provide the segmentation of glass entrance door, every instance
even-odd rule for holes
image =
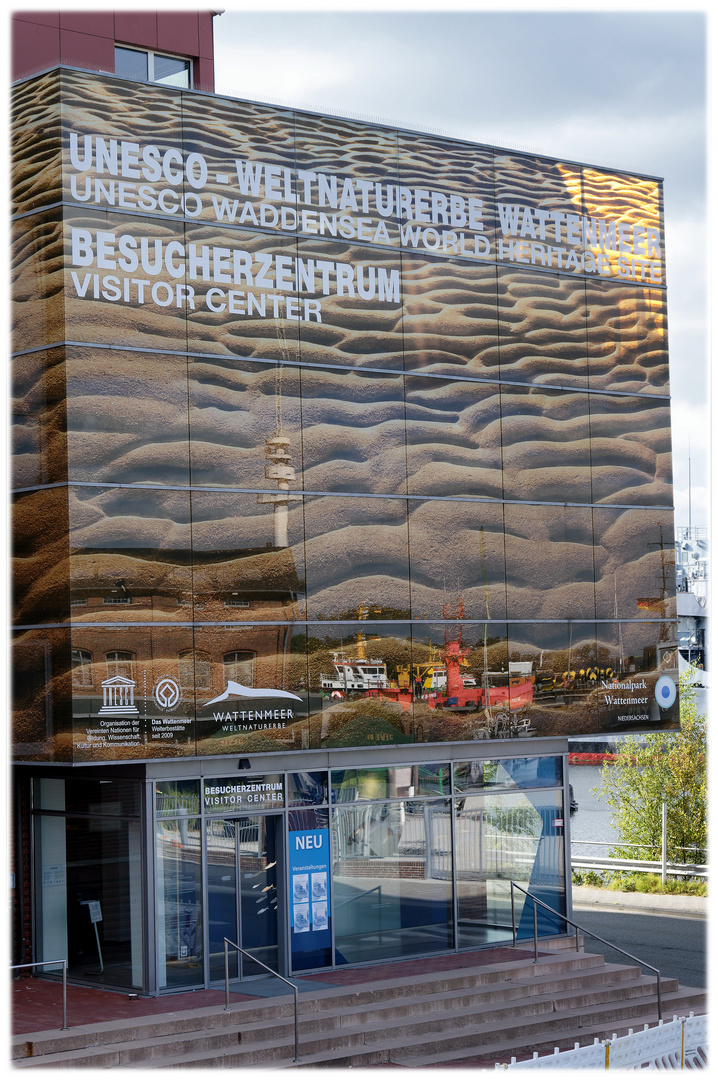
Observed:
[[[207,864],[209,931],[209,981],[224,980],[224,937],[236,943],[274,970],[284,974],[286,965],[281,930],[284,907],[281,866],[281,814],[272,814],[210,820],[207,824]],[[268,975],[260,966],[230,949],[230,979]]]
[[[277,828],[281,820],[281,815],[239,818],[236,822],[237,859],[239,868],[240,896],[240,945],[273,970],[278,971],[279,954],[278,913],[278,857]],[[268,974],[261,967],[245,957],[241,957],[241,977]]]

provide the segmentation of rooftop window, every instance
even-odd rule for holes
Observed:
[[[115,46],[115,74],[124,78],[136,81],[151,82],[182,88],[189,88],[191,84],[191,60],[183,58],[171,56],[149,51],[128,48],[121,46]]]

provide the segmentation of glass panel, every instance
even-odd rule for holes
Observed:
[[[83,685],[73,681],[74,757],[77,761],[99,761],[190,756],[195,753],[195,701],[193,691],[181,688],[178,671],[179,657],[192,643],[192,629],[188,627],[140,627],[131,624],[104,628],[83,624],[79,620],[73,624],[72,647],[92,657],[88,668],[92,676]],[[118,619],[113,609],[111,618]]]
[[[577,273],[595,268],[595,257],[584,258],[582,181],[580,170],[568,164],[527,155],[495,151],[495,195],[498,215],[497,230],[497,256],[499,260],[525,263]]]
[[[250,952],[273,970],[278,971],[278,891],[276,827],[279,818],[270,815],[263,817],[242,817],[235,822],[238,849],[241,899],[241,947]],[[241,960],[242,977],[256,975],[265,976],[266,972],[258,965],[243,956]]]
[[[157,822],[157,907],[158,977],[160,990],[203,985],[201,855],[201,828],[199,819],[181,818],[177,820],[161,820]]]
[[[191,464],[193,485],[274,490],[302,489],[302,446],[299,372],[294,368],[236,359],[193,357],[189,364]]]
[[[35,887],[34,896],[34,934],[35,956],[36,961],[68,958],[68,915],[66,823],[64,817],[38,815],[33,818]],[[44,780],[43,801],[48,809],[64,810],[64,780]],[[60,974],[63,968],[51,966],[40,970]]]
[[[449,800],[391,802],[354,807],[337,806],[334,813],[333,879],[335,923],[335,963],[339,965],[444,951],[453,946],[451,805]]]
[[[302,447],[306,488],[317,491],[341,491],[401,494],[406,492],[406,466],[404,392],[402,375],[312,369],[304,367],[301,372],[302,418]]]
[[[153,58],[154,74],[153,82],[184,88],[188,88],[190,84],[190,61],[154,54]]]
[[[200,153],[207,163],[207,179],[202,191],[201,218],[224,223],[289,231],[296,230],[296,196],[292,188],[291,173],[294,163],[294,116],[292,112],[263,104],[246,102],[214,95],[182,95],[182,129],[184,154]]]
[[[177,816],[189,816],[196,815],[200,812],[199,793],[199,780],[172,780],[156,782],[156,813],[158,817]]]
[[[13,672],[12,685],[13,700],[12,719],[13,757],[19,760],[41,760],[72,761],[71,656],[70,631],[62,629],[34,629],[15,633],[13,638],[12,655]]]
[[[374,127],[343,118],[305,115],[299,112],[295,114],[296,133],[299,228],[302,233],[320,236],[340,236],[381,244],[397,246],[399,239],[396,185],[398,181],[396,133],[386,128]]]
[[[189,482],[189,445],[187,427],[187,360],[183,357],[143,353],[68,347],[66,367],[67,389],[67,435],[68,473],[71,480],[109,483],[158,484],[187,486]]]
[[[287,774],[287,791],[286,802],[287,806],[305,806],[326,803],[328,799],[328,774],[324,772],[298,772]]]
[[[15,352],[65,340],[63,302],[63,295],[57,273],[50,274],[49,267],[62,266],[62,219],[58,210],[51,210],[21,218],[11,224],[11,266],[12,298],[10,308],[12,332],[12,348]],[[22,366],[25,362],[25,358],[19,361]]]
[[[612,675],[602,680],[596,693],[599,730],[612,732],[665,730],[679,727],[679,698],[674,692],[678,685],[678,658],[675,623],[654,621],[605,624],[598,627],[598,651]]]
[[[409,533],[411,560],[411,598],[412,614],[415,619],[452,617],[447,612],[457,605],[461,610],[460,619],[505,618],[506,609],[503,507],[499,504],[478,502],[413,500],[409,504]]]
[[[403,305],[401,323],[405,368],[455,376],[468,374],[478,377],[497,377],[499,373],[496,267],[404,254],[402,258]]]
[[[457,495],[502,498],[500,397],[498,384],[441,380],[434,378],[406,377],[407,462],[409,493],[444,496]]]
[[[67,622],[70,615],[70,597],[67,576],[68,536],[68,490],[60,487],[27,492],[14,496],[12,509],[13,533],[13,621],[20,625]]]
[[[454,783],[456,792],[465,792],[480,791],[485,789],[510,788],[556,787],[562,783],[562,758],[542,756],[494,760],[477,760],[454,764]]]
[[[141,832],[140,823],[95,816],[91,819],[49,818],[38,815],[35,820],[37,959],[68,956],[68,976],[81,982],[130,989],[143,989],[143,902]]]
[[[376,616],[382,619],[400,619],[409,617],[409,559],[406,503],[400,499],[330,497],[305,497],[305,523],[307,582],[307,614],[310,619],[346,619]]]
[[[664,260],[662,228],[662,197],[661,182],[650,178],[619,174],[583,167],[584,209],[590,220],[590,249],[602,264],[598,272],[659,285],[664,279]]]
[[[185,622],[188,616],[178,601],[191,597],[192,580],[191,559],[190,497],[188,492],[172,492],[138,488],[110,488],[80,487],[70,489],[70,578],[71,600],[86,600],[81,618],[113,623],[130,619],[134,622]]]
[[[414,624],[412,630],[412,661],[414,734],[417,741],[438,742],[505,737],[510,735],[509,686],[506,628],[502,623],[465,623],[460,620],[460,607],[447,604],[447,617],[455,620],[442,623]]]
[[[410,629],[407,623],[373,621],[370,616],[367,622],[309,624],[307,641],[310,685],[312,689],[311,748],[323,747],[388,745],[414,741],[412,726],[412,692],[409,674],[412,660]],[[321,695],[318,702],[315,695],[318,691]]]
[[[192,523],[194,610],[195,619],[203,623],[293,621],[304,615],[304,520],[300,497],[260,494],[192,492]],[[225,649],[225,653],[236,651],[234,647]],[[257,652],[252,646],[247,646],[249,652]]]
[[[332,908],[328,810],[292,811],[289,815],[288,849],[290,896],[290,926],[292,971],[299,971],[330,966],[332,962],[331,937],[331,914]]]
[[[58,203],[61,199],[62,168],[59,144],[61,111],[58,107],[59,89],[66,73],[57,69],[13,86],[10,139],[13,150],[12,187],[9,212],[13,216],[23,214],[39,206]],[[26,219],[17,222],[20,236],[26,226]]]
[[[588,394],[532,387],[503,386],[501,393],[501,428],[504,498],[556,502],[591,502],[591,462]]]
[[[509,624],[509,694],[514,734],[521,736],[589,733],[596,729],[596,688],[607,673],[605,663],[601,662],[596,652],[595,624],[591,622],[561,622]]]
[[[561,790],[469,796],[455,802],[455,828],[458,916],[458,944],[461,949],[512,939],[512,926],[510,884],[512,880],[561,913],[565,913],[564,850],[562,796]],[[533,906],[522,893],[514,891],[518,938],[533,937]],[[566,924],[538,907],[538,934],[544,935],[562,932]]]
[[[233,355],[286,362],[297,358],[299,320],[321,321],[321,275],[317,287],[312,286],[307,305],[297,299],[299,287],[296,277],[297,247],[295,237],[276,237],[265,233],[223,228],[220,224],[187,226],[186,252],[178,254],[177,266],[184,265],[187,283],[193,290],[186,307],[188,349],[199,353]]]
[[[634,396],[590,394],[590,406],[592,499],[593,503],[606,503],[663,506],[672,506],[672,464],[669,402],[648,395]]]
[[[133,80],[125,81],[92,73],[62,71],[62,94],[63,199],[68,202],[82,203],[95,208],[120,207],[140,217],[160,214],[169,217],[179,212],[184,182],[183,170],[177,167],[177,152],[181,147],[183,110],[186,106],[186,97],[167,88],[159,95],[156,87]],[[130,345],[133,320],[123,302],[111,305],[113,312],[104,329],[109,331],[125,313],[123,342]],[[135,159],[131,147],[126,162],[129,174],[122,177],[122,141],[145,147],[159,146],[156,158],[144,158],[140,152]],[[154,226],[136,229],[125,215],[120,232],[128,232],[136,238],[151,236]],[[88,318],[93,308],[97,315],[98,301],[91,301],[87,309]],[[157,334],[150,334],[149,347],[157,347]],[[93,340],[78,333],[72,335],[72,340]],[[84,227],[96,228],[85,213]],[[128,269],[127,278],[139,276]],[[191,200],[188,204],[190,214],[195,209]],[[111,133],[107,128],[111,117]],[[169,149],[170,157],[163,159]]]
[[[399,134],[400,202],[402,246],[449,255],[455,254],[467,258],[491,258],[495,230],[493,176],[493,151],[457,141],[447,141],[428,135],[403,132]]]
[[[504,508],[506,557],[507,613],[509,618],[535,619],[595,618],[593,532],[591,507],[576,507],[506,504]]]
[[[321,702],[318,693],[308,695],[305,626],[273,625],[268,623],[246,626],[198,627],[195,634],[197,647],[211,660],[211,689],[209,697],[197,698],[198,754],[204,755],[257,753],[307,748],[309,744],[307,709]]]
[[[231,777],[203,781],[203,796],[204,808],[207,813],[278,809],[285,806],[284,774],[275,773],[260,775],[256,774],[246,777]]]
[[[224,937],[239,945],[236,867],[236,821],[218,819],[206,821],[207,851],[208,927],[209,931],[209,976],[211,981],[224,980]],[[230,948],[228,954],[230,980],[238,977],[238,952]]]
[[[140,81],[148,81],[148,54],[141,51],[115,46],[115,74],[122,78]]]
[[[14,358],[12,366],[13,394],[11,428],[12,454],[12,488],[17,489],[62,481],[66,478],[67,458],[67,439],[63,414],[65,371],[64,365],[65,349],[52,349]]]
[[[140,816],[141,796],[141,785],[139,781],[123,780],[91,780],[73,779],[72,783],[67,783],[65,807],[69,812],[89,814],[95,818],[101,816],[129,816],[136,817]],[[46,806],[42,798],[37,805],[42,809],[57,808]]]
[[[76,210],[68,211],[64,219],[64,295],[66,325],[72,328],[73,340],[105,345],[120,342],[125,346],[154,349],[160,344],[165,351],[187,352],[187,312],[199,303],[199,285],[188,266],[191,254],[185,243],[185,229],[182,223],[157,217],[151,223],[133,222],[127,215]],[[180,207],[181,193],[167,187],[175,213]],[[97,182],[113,192],[118,182],[103,175]]]
[[[666,294],[661,290],[632,287],[617,281],[588,282],[587,290],[589,370],[591,388],[649,394],[665,394],[669,393]]]
[[[405,765],[391,768],[332,770],[332,803],[341,803],[405,797],[412,798],[418,795],[450,795],[450,769],[448,765]]]
[[[355,247],[346,243],[317,240],[298,241],[300,313],[300,357],[303,363],[318,363],[357,368],[401,369],[403,365],[403,340],[401,330],[401,262],[398,254],[387,249]]]
[[[583,281],[535,272],[502,270],[498,276],[499,353],[502,379],[528,383],[554,383],[582,388],[587,386],[588,374],[587,363],[586,310],[585,285]]]
[[[676,604],[675,550],[672,510],[601,508],[593,510],[595,546],[597,617],[602,619],[675,618]]]

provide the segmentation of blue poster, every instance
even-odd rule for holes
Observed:
[[[324,829],[289,831],[290,915],[293,961],[293,969],[323,965],[328,961],[321,959],[331,947],[329,829]]]

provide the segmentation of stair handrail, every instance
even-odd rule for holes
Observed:
[[[229,953],[228,949],[231,945],[235,950],[278,978],[293,989],[294,995],[294,1046],[295,1054],[294,1059],[295,1063],[300,1061],[298,1045],[298,989],[296,984],[287,979],[246,950],[242,948],[224,936],[224,960],[225,982],[225,1011],[229,1011],[229,964],[228,959]]]
[[[513,943],[512,947],[516,947],[517,937],[515,919],[514,889],[517,889],[525,894],[533,903],[534,951],[534,963],[538,963],[537,904],[554,914],[576,930],[576,951],[579,952],[579,931],[590,936],[632,960],[641,966],[649,969],[655,973],[657,981],[657,1001],[658,1021],[662,1022],[662,1014],[660,973],[658,969],[624,950],[575,922],[560,912],[553,908],[513,881],[510,884]]]
[[[335,905],[335,911],[347,904],[356,901],[362,897],[378,891],[380,902],[381,900],[381,885],[373,887],[348,898]]]
[[[60,1030],[67,1030],[67,968],[68,962],[66,958],[61,960],[47,961],[10,965],[10,971],[14,970],[52,965],[62,964],[62,1004],[63,1022]]]

